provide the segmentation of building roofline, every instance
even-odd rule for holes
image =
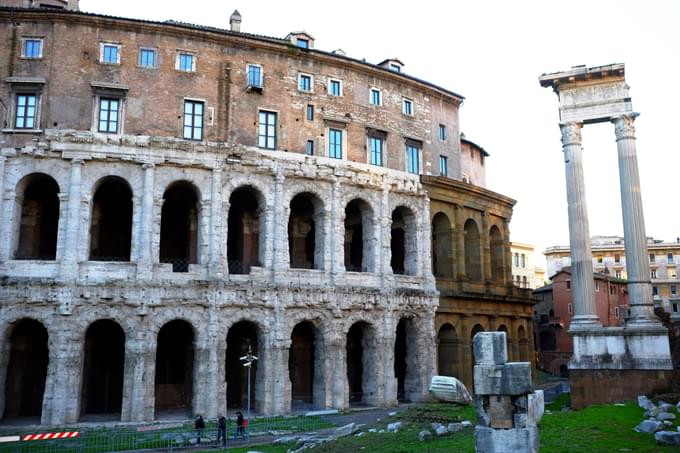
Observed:
[[[614,76],[621,77],[625,76],[625,63],[615,63],[612,64],[590,67],[583,65],[572,66],[570,70],[551,73],[545,73],[539,76],[539,82],[542,87],[550,87],[557,89],[559,85],[571,83],[578,81],[597,79]]]
[[[516,204],[516,200],[485,188],[446,177],[442,176],[420,175],[421,182],[424,184],[428,184],[434,186],[438,186],[442,188],[455,188],[462,191],[473,192],[479,196],[494,200],[498,202],[512,207]]]
[[[464,96],[419,78],[400,72],[396,72],[365,61],[339,54],[315,49],[304,49],[293,46],[289,40],[280,38],[235,31],[171,20],[165,21],[156,21],[145,19],[130,18],[78,11],[43,8],[20,8],[0,6],[0,17],[7,13],[50,18],[68,16],[70,21],[75,16],[83,18],[100,19],[120,22],[159,27],[171,27],[191,31],[204,32],[237,38],[241,38],[280,46],[288,51],[292,48],[299,52],[304,52],[315,56],[348,62],[389,77],[411,82],[422,86],[443,96],[451,98],[455,103],[459,104],[463,102]]]
[[[487,157],[491,155],[482,147],[476,143],[463,137],[460,138],[461,142],[463,142],[469,144],[475,147]]]

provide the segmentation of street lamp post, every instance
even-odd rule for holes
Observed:
[[[251,402],[251,375],[252,365],[254,361],[258,360],[257,356],[253,355],[250,343],[248,340],[248,351],[246,355],[239,358],[243,362],[242,366],[247,367],[248,373],[247,396],[247,418],[249,425],[251,416],[250,412]]]

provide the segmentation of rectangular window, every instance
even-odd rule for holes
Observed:
[[[370,136],[369,138],[370,160],[370,164],[378,166],[383,166],[383,139],[380,137]]]
[[[652,290],[653,294],[654,297],[658,297],[659,293],[658,287],[656,286],[652,286]]]
[[[619,318],[620,312],[619,314],[619,309],[618,307],[614,307],[614,314],[615,318]]]
[[[599,283],[597,280],[595,283],[595,291],[598,292],[599,292]]]
[[[331,79],[329,82],[329,94],[332,96],[341,96],[342,94],[342,86],[341,81]]]
[[[309,48],[309,40],[307,39],[299,38],[298,37],[296,41],[297,47],[307,49]]]
[[[411,100],[403,98],[403,114],[411,116],[412,114],[413,116],[413,104]]]
[[[447,139],[447,133],[446,126],[440,124],[439,127],[439,139],[442,141],[446,141]]]
[[[100,61],[104,63],[111,64],[120,64],[120,45],[103,43],[101,48],[101,52]]]
[[[446,156],[440,156],[439,161],[439,171],[441,176],[448,176],[448,157]]]
[[[673,253],[668,253],[667,256],[667,260],[669,263],[673,263],[674,262],[674,258]]]
[[[615,263],[620,263],[620,256],[619,254],[615,254],[614,257]]]
[[[525,254],[521,254],[521,267],[524,268],[526,267],[526,256]]]
[[[105,133],[118,133],[120,99],[114,98],[99,98],[99,106],[98,131]]]
[[[651,253],[650,255],[649,253],[649,261],[652,263],[656,262],[655,261],[655,254]]]
[[[329,129],[329,157],[337,159],[342,159],[342,137],[343,133],[342,130],[336,129]]]
[[[597,258],[597,262],[598,264],[602,264],[603,262],[603,258],[602,256],[598,256]]]
[[[16,100],[15,127],[17,129],[34,129],[36,126],[35,122],[36,116],[37,96],[34,94],[18,94]]]
[[[248,85],[254,87],[263,87],[262,67],[258,65],[249,64],[247,67],[248,76]]]
[[[650,275],[652,279],[656,279],[657,277],[657,271],[656,269],[652,269],[651,271],[650,269]]]
[[[401,72],[401,67],[398,65],[394,64],[390,64],[390,69],[393,71],[397,72]]]
[[[195,55],[191,53],[185,52],[179,52],[177,56],[176,68],[180,71],[187,72],[195,72]]]
[[[566,280],[566,287],[569,291],[571,288],[571,282],[570,280]]]
[[[381,91],[377,89],[371,89],[370,92],[370,104],[375,105],[381,105],[382,101],[381,100]]]
[[[671,295],[673,295],[673,296],[677,295],[677,286],[675,285],[671,285],[670,288]]]
[[[194,101],[186,100],[184,104],[184,119],[183,138],[191,140],[202,140],[203,119],[204,113],[204,103],[200,101]]]
[[[518,267],[519,265],[519,256],[516,252],[513,256],[513,265],[514,267]]]
[[[42,57],[42,39],[36,38],[27,38],[23,40],[22,57],[27,58],[33,58],[37,59]]]
[[[300,74],[299,77],[299,89],[300,91],[304,91],[311,92],[312,90],[312,76],[304,74]]]
[[[306,154],[310,156],[314,155],[314,141],[312,140],[307,140],[306,145]]]
[[[573,307],[572,303],[568,303],[568,312],[569,314],[573,314]]]
[[[267,149],[276,149],[276,112],[260,111],[259,116],[258,143],[259,147]]]
[[[306,117],[308,121],[313,121],[314,119],[314,106],[310,104],[308,104],[306,110]]]
[[[616,272],[615,270],[615,277],[617,278],[621,278],[622,276],[622,275],[621,271],[617,270]]]
[[[406,149],[407,169],[408,172],[414,174],[420,174],[420,169],[419,164],[420,150],[419,148],[411,145],[407,145]]]
[[[156,68],[156,49],[141,48],[139,54],[139,66],[145,68]]]

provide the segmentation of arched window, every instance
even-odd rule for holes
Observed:
[[[173,272],[188,272],[190,264],[198,263],[198,197],[195,188],[187,182],[183,181],[173,184],[164,192],[161,219],[160,254],[159,259],[161,263],[171,263],[173,267]]]
[[[373,227],[373,214],[371,208],[365,201],[359,199],[355,199],[346,205],[345,212],[344,258],[345,270],[355,272],[370,272],[374,270],[372,233]]]
[[[445,324],[439,329],[438,338],[438,374],[444,376],[450,376],[454,377],[458,375],[458,366],[459,362],[458,349],[460,341],[459,341],[454,327],[450,324]]]
[[[464,233],[465,237],[464,241],[465,259],[465,269],[467,278],[472,281],[478,282],[482,282],[481,257],[481,244],[479,228],[474,220],[468,219],[464,225]]]
[[[323,269],[323,204],[316,196],[310,193],[297,194],[291,201],[288,228],[288,233],[290,264],[290,268],[315,269]]]
[[[228,232],[227,249],[229,269],[229,274],[246,274],[250,272],[250,266],[260,266],[260,204],[257,198],[261,198],[259,193],[251,187],[246,186],[237,189],[231,194],[228,222]]]
[[[167,323],[160,329],[157,339],[155,385],[155,399],[156,413],[164,411],[190,411],[192,407],[194,364],[194,332],[192,326],[185,321],[176,319]]]
[[[416,220],[412,211],[406,207],[400,206],[395,209],[392,214],[391,239],[391,266],[394,274],[416,275],[416,271],[417,255]]]
[[[451,224],[449,218],[443,213],[439,212],[433,217],[432,224],[432,267],[435,277],[453,279],[452,239]]]
[[[90,235],[90,261],[130,261],[132,226],[132,192],[126,181],[119,177],[110,176],[103,179],[95,193],[93,201]]]
[[[491,279],[496,282],[501,283],[504,281],[504,267],[503,263],[504,245],[503,239],[499,229],[495,225],[490,228],[490,248],[491,270]]]
[[[44,174],[36,173],[28,176],[22,180],[18,186],[19,191],[23,188],[22,195],[16,200],[21,207],[19,225],[19,232],[16,250],[14,254],[15,259],[55,260],[56,256],[59,210],[59,187],[53,178]]]

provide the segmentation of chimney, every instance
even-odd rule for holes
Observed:
[[[241,16],[237,9],[235,10],[230,17],[230,30],[233,32],[240,32]]]
[[[75,11],[79,11],[79,0],[68,0],[67,6],[67,10]]]

